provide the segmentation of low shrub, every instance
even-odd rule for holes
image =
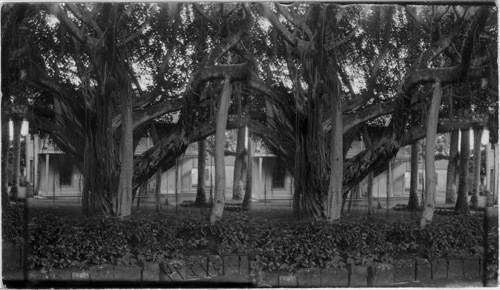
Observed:
[[[488,253],[486,261],[486,275],[487,279],[492,279],[490,280],[498,281],[498,271],[499,263],[498,258],[499,246],[499,242],[498,227],[490,228],[487,234],[488,247],[487,252]]]
[[[217,251],[224,254],[249,254],[255,269],[268,271],[315,267],[326,268],[340,268],[348,264],[369,265],[375,262],[390,262],[392,258],[401,255],[412,255],[423,254],[429,257],[442,257],[478,253],[478,246],[482,245],[483,228],[481,215],[462,216],[458,215],[435,216],[434,222],[424,230],[418,229],[418,217],[406,216],[393,222],[379,217],[349,217],[334,226],[322,221],[293,221],[256,219],[244,213],[226,212],[222,220],[215,226],[209,226],[207,214],[193,213],[182,219],[166,219],[160,215],[121,221],[113,218],[77,220],[57,217],[33,218],[29,225],[31,251],[29,259],[31,268],[58,268],[72,266],[83,267],[96,264],[134,265],[144,261],[160,261],[166,258],[179,258],[208,248],[210,243],[215,243]]]
[[[20,245],[23,236],[24,216],[24,203],[11,203],[11,204],[3,206],[2,211],[2,237],[3,241],[8,241],[15,245]]]

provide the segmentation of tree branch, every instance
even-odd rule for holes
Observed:
[[[219,25],[212,17],[208,16],[198,4],[192,3],[194,4],[192,4],[195,11],[207,21],[216,29],[218,30],[219,29]]]
[[[74,3],[66,3],[66,7],[69,9],[72,14],[86,25],[96,31],[100,38],[101,36],[102,38],[103,32],[97,24],[93,19],[92,17],[88,17],[87,15],[82,15],[86,12],[80,10]]]
[[[64,25],[73,36],[80,42],[84,44],[87,44],[94,47],[97,43],[97,39],[92,37],[88,36],[76,26],[61,8],[58,3],[52,3],[50,4],[45,4],[49,12],[58,18],[62,25]]]
[[[311,30],[304,22],[299,20],[295,17],[291,15],[289,10],[285,7],[282,5],[278,3],[275,4],[275,5],[280,13],[284,16],[287,21],[288,21],[296,27],[301,30],[307,35],[308,39],[312,39],[313,38],[313,34]]]
[[[255,4],[261,9],[261,14],[269,20],[273,26],[283,38],[283,39],[293,47],[295,47],[303,51],[315,49],[312,44],[299,38],[291,33],[279,20],[275,13],[271,9],[268,4],[262,3]]]

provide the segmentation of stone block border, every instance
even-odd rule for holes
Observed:
[[[376,264],[369,266],[356,266],[352,265],[346,268],[334,269],[322,269],[318,268],[302,269],[290,272],[266,272],[257,274],[250,270],[249,256],[239,255],[220,256],[210,255],[204,256],[188,257],[184,260],[167,260],[160,263],[144,263],[140,266],[97,265],[86,269],[54,269],[50,271],[42,270],[29,270],[28,275],[28,282],[34,285],[42,283],[59,282],[91,283],[108,282],[128,282],[132,285],[153,283],[168,284],[175,283],[179,285],[192,282],[223,283],[227,282],[252,284],[258,287],[385,287],[396,286],[417,281],[425,281],[437,279],[449,279],[472,278],[481,281],[482,265],[480,258],[475,257],[440,259],[404,259],[396,260],[391,264]]]

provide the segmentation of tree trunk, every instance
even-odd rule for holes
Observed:
[[[457,199],[455,207],[455,212],[464,213],[469,214],[468,197],[468,179],[469,169],[470,147],[470,143],[469,130],[462,130],[461,133],[460,159],[460,171],[458,191],[457,195]]]
[[[368,210],[367,208],[368,215],[372,215],[374,214],[373,199],[373,172],[369,174],[367,180],[367,194],[368,206]]]
[[[390,205],[390,198],[393,194],[393,177],[392,164],[393,162],[391,158],[388,163],[388,167],[386,179],[386,211],[387,215],[389,215]]]
[[[418,177],[419,169],[418,171],[419,164],[418,160],[419,150],[419,144],[417,140],[411,144],[411,159],[410,182],[410,192],[408,204],[407,208],[410,210],[415,210],[419,207],[418,194]]]
[[[237,149],[234,168],[234,172],[233,195],[233,199],[238,200],[242,200],[243,186],[243,168],[245,149],[244,142],[245,144],[245,128],[239,128],[237,134]]]
[[[117,214],[122,219],[129,218],[131,214],[132,183],[133,175],[133,141],[132,118],[132,95],[128,92],[123,94],[122,109],[122,129],[120,149],[121,151],[121,156],[120,175],[118,191],[118,205]]]
[[[161,191],[162,175],[162,171],[161,169],[157,171],[155,175],[156,175],[155,180],[156,178],[155,191],[155,206],[156,212],[161,212],[162,210],[161,197]],[[157,144],[159,140],[158,135],[155,124],[153,122],[150,127],[151,127],[151,134],[153,141],[155,145]]]
[[[198,172],[197,189],[197,193],[195,201],[195,205],[199,207],[206,206],[207,201],[206,200],[205,183],[206,153],[206,141],[204,138],[198,142]]]
[[[490,170],[492,162],[491,157],[491,144],[489,140],[488,140],[486,145],[485,148],[485,166],[486,170],[485,179],[485,190],[491,193],[492,193],[491,182],[491,172]]]
[[[12,170],[12,185],[11,189],[10,194],[12,198],[16,199],[18,198],[19,182],[20,173],[21,145],[20,147],[21,132],[22,118],[13,118],[13,156],[12,161],[13,159]]]
[[[214,201],[210,217],[210,224],[213,225],[222,218],[225,200],[225,191],[226,183],[225,172],[224,151],[226,124],[227,126],[228,111],[230,98],[232,94],[232,86],[229,79],[224,79],[223,87],[217,112],[216,121],[215,146],[215,182]]]
[[[374,176],[372,171],[368,176],[367,179],[367,213],[369,216],[374,214],[373,201],[373,180]],[[363,129],[363,140],[365,147],[365,148],[369,148],[371,145],[371,138],[368,131],[367,127],[366,125]]]
[[[477,129],[473,130],[474,134],[473,155],[473,195],[471,199],[474,210],[477,210],[478,206],[479,193],[480,189],[480,178],[481,156],[481,141],[483,129]]]
[[[4,110],[1,119],[2,133],[1,131],[2,136],[1,151],[1,174],[2,206],[10,204],[9,199],[7,180],[7,175],[6,171],[8,166],[8,159],[10,143],[10,134],[9,119],[4,117],[5,112]],[[3,99],[2,102],[3,104]]]
[[[250,203],[252,195],[252,151],[252,143],[251,138],[249,133],[248,135],[247,142],[247,160],[246,173],[247,175],[246,180],[245,193],[242,206],[243,208],[248,209],[250,208]]]
[[[429,110],[427,115],[426,134],[425,161],[425,166],[426,178],[425,182],[426,192],[422,214],[419,227],[424,228],[432,222],[435,207],[436,185],[436,180],[435,159],[437,127],[439,112],[442,96],[442,90],[441,83],[437,82],[434,87],[432,98]]]
[[[458,151],[459,131],[455,131],[450,133],[450,145],[449,160],[447,168],[446,192],[445,202],[448,204],[452,204],[456,202],[456,175],[457,165],[459,158]]]
[[[238,128],[237,131],[237,144],[235,162],[234,166],[233,185],[233,194],[232,198],[235,200],[241,200],[243,191],[243,184],[242,180],[243,174],[244,153],[245,149],[245,128]],[[238,85],[238,89],[235,93],[235,100],[237,107],[237,112],[239,117],[242,117],[241,90],[240,85]]]
[[[330,181],[328,191],[328,202],[326,206],[326,217],[329,223],[333,223],[339,220],[341,216],[341,200],[342,196],[343,174],[343,132],[342,111],[341,94],[332,95],[332,125],[330,151],[331,149],[330,174]]]

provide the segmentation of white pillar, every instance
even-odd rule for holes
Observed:
[[[34,190],[38,189],[38,173],[39,175],[38,168],[39,161],[38,158],[39,158],[38,151],[39,146],[38,145],[39,140],[37,136],[38,135],[33,135],[33,162],[34,160],[33,167],[33,181],[32,179],[33,184],[33,188]]]
[[[49,190],[49,163],[50,155],[47,153],[46,152],[45,159],[45,174],[46,192],[45,192],[48,196]]]
[[[495,156],[494,163],[494,189],[493,187],[494,200],[496,201],[498,197],[499,183],[499,145],[497,142],[494,146],[494,152]]]
[[[486,145],[486,157],[485,155],[486,163],[486,168],[485,185],[485,189],[491,193],[491,160],[491,144],[488,142]]]
[[[31,143],[31,136],[28,132],[25,137],[25,151],[26,165],[25,163],[26,169],[26,180],[30,182],[32,182],[32,178],[31,173],[32,175],[31,169],[34,165],[34,155],[31,151],[32,147],[30,143]],[[31,162],[30,160],[31,158]]]

